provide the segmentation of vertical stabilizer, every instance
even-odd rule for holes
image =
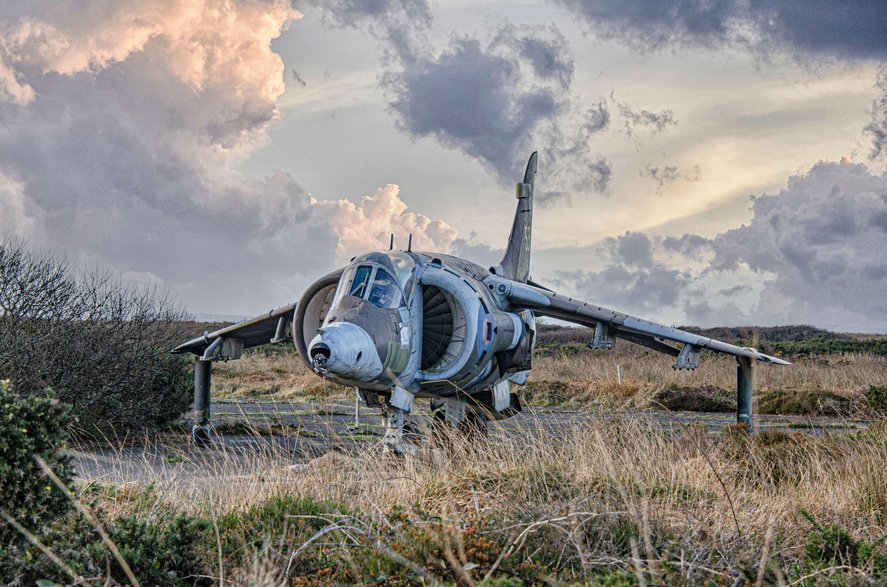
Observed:
[[[503,277],[526,283],[529,277],[532,224],[534,182],[537,165],[537,151],[530,156],[526,169],[523,181],[516,186],[516,195],[518,202],[511,231],[507,245],[506,252],[497,273]]]

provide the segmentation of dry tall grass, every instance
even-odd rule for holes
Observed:
[[[243,457],[230,448],[216,447],[222,454],[196,475],[187,467],[190,456],[183,455],[184,463],[151,469],[154,505],[213,519],[232,511],[244,511],[277,495],[292,495],[334,505],[353,527],[383,529],[377,538],[394,545],[403,530],[391,525],[391,514],[401,508],[412,526],[435,523],[461,535],[470,527],[489,539],[489,553],[474,555],[482,564],[459,554],[437,578],[453,577],[466,584],[484,577],[496,559],[539,567],[542,576],[556,581],[589,580],[603,569],[622,569],[649,583],[754,584],[759,576],[767,584],[788,584],[796,578],[811,525],[800,513],[805,509],[821,524],[834,524],[873,542],[887,534],[887,430],[878,427],[862,438],[816,438],[805,435],[766,434],[753,439],[735,432],[715,437],[696,427],[672,435],[641,419],[590,418],[586,423],[555,431],[533,426],[514,432],[498,432],[480,447],[457,439],[453,450],[425,450],[401,460],[384,454],[378,446],[356,445],[350,455],[334,452],[305,463],[288,451],[268,445]],[[330,513],[327,539],[257,549],[253,554],[256,574],[245,581],[258,581],[258,574],[279,580],[296,550],[301,555],[319,547],[345,565],[356,547],[337,529],[337,513]],[[125,514],[131,502],[113,499],[105,506]],[[231,577],[250,570],[227,568],[224,575]],[[862,563],[854,572],[864,577],[870,570]],[[407,556],[403,549],[383,557]]]
[[[670,357],[627,344],[612,351],[547,351],[536,354],[529,391],[547,390],[553,386],[562,388],[559,402],[574,407],[596,404],[612,407],[647,408],[655,404],[655,395],[668,386],[709,387],[731,390],[735,388],[735,361],[730,357],[719,355],[703,355],[700,367],[693,371],[675,371],[670,368],[673,361]],[[863,395],[870,385],[887,386],[887,357],[871,355],[830,355],[799,359],[789,367],[761,365],[756,370],[756,391],[761,392],[778,392],[787,395],[831,393],[845,397],[856,405],[864,405]],[[240,360],[215,365],[213,382],[215,395],[219,397],[263,398],[287,401],[303,398],[351,397],[350,390],[321,379],[307,369],[293,352],[273,354],[248,353]],[[526,393],[529,403],[552,403],[552,394]],[[617,368],[622,370],[622,385],[617,382]]]

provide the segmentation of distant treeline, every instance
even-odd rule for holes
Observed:
[[[717,339],[739,346],[753,346],[766,353],[790,356],[802,356],[841,353],[860,353],[882,355],[887,355],[887,337],[856,335],[834,332],[806,325],[791,325],[770,327],[727,327],[701,328],[681,325],[681,329],[703,336]],[[538,342],[541,347],[548,347],[586,345],[591,339],[591,330],[586,328],[578,328],[555,325],[540,325]]]

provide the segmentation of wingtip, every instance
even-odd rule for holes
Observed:
[[[757,360],[765,361],[771,364],[781,365],[785,366],[792,365],[792,363],[783,359],[763,354],[759,354],[759,359]]]

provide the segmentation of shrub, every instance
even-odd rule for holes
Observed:
[[[810,563],[817,566],[841,564],[864,569],[875,579],[887,579],[887,549],[884,544],[885,537],[871,544],[854,538],[844,529],[835,525],[820,526],[807,512],[802,510],[801,514],[815,526],[810,533],[804,549],[804,558]]]
[[[160,424],[178,416],[188,408],[190,391],[188,362],[186,358],[170,355],[167,350],[188,336],[184,313],[162,292],[126,285],[107,273],[74,271],[67,263],[31,252],[18,241],[0,240],[0,374],[11,379],[19,392],[38,393],[41,389],[52,388],[59,399],[72,405],[81,428],[88,433],[117,434]]]
[[[69,408],[50,396],[21,398],[12,394],[12,384],[7,381],[0,381],[0,507],[26,529],[34,532],[63,514],[69,507],[68,499],[53,483],[44,476],[34,457],[41,457],[66,485],[72,485],[72,469],[69,457],[63,452],[71,420]],[[21,550],[26,541],[13,526],[0,519],[0,557]]]
[[[772,390],[761,392],[758,405],[758,413],[765,414],[805,415],[839,416],[844,415],[850,411],[851,405],[850,399],[840,394],[825,390]]]
[[[670,384],[655,395],[657,405],[670,410],[706,412],[729,412],[734,410],[736,401],[734,395],[726,390],[710,385],[697,386],[693,387]]]
[[[868,404],[871,409],[877,412],[887,412],[887,386],[878,386],[870,385],[869,389],[866,393],[866,399]]]
[[[160,510],[150,519],[144,519],[137,513],[130,513],[105,523],[109,536],[134,574],[143,585],[171,586],[209,584],[210,561],[214,561],[215,545],[213,530],[209,521],[181,514],[175,515]],[[99,577],[125,580],[126,574],[93,527],[78,513],[73,511],[45,531],[41,539],[68,566],[83,577]],[[11,559],[0,576],[4,581],[27,585],[35,584],[39,580],[69,583],[71,578],[40,552],[28,552]],[[107,517],[100,509],[99,517]]]

